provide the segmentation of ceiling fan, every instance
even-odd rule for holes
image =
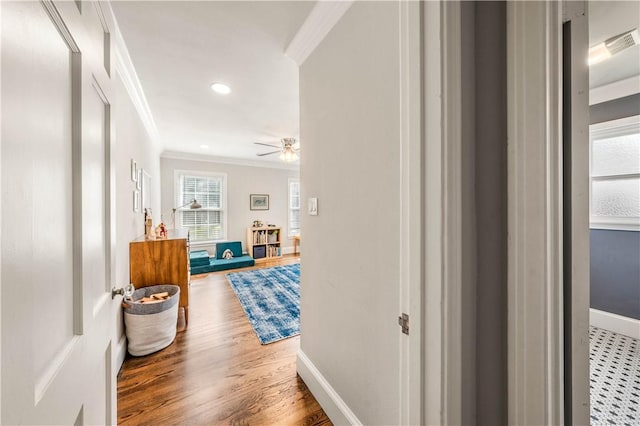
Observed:
[[[299,157],[297,153],[299,152],[299,144],[295,138],[282,138],[281,141],[281,145],[263,143],[259,142],[254,142],[255,144],[260,145],[266,146],[274,148],[278,148],[278,150],[273,151],[265,153],[258,153],[257,156],[265,156],[280,153],[280,159],[284,161],[289,162],[297,160]]]

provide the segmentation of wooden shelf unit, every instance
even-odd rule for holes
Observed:
[[[247,230],[247,250],[249,255],[253,257],[256,262],[260,262],[275,258],[278,258],[282,256],[282,249],[281,245],[282,229],[279,227],[249,227]]]
[[[130,243],[130,282],[137,288],[160,284],[171,284],[180,286],[180,294],[179,307],[184,309],[185,324],[188,323],[189,291],[190,279],[189,252],[189,236],[187,230],[170,230],[167,238],[152,240],[146,240],[143,236]]]

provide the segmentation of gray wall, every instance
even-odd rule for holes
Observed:
[[[590,233],[590,295],[592,308],[640,320],[640,231],[627,231],[592,229]],[[640,114],[640,93],[629,96],[590,106],[591,124],[628,117]]]
[[[506,61],[506,5],[502,2],[462,2],[462,128],[463,180],[462,207],[463,215],[462,328],[462,401],[463,411],[462,424],[494,425],[507,423],[507,262],[507,112]]]
[[[590,266],[591,280],[591,307],[600,310],[640,320],[640,232],[634,231],[604,230],[591,229],[590,234],[591,260]]]
[[[599,123],[632,116],[640,115],[640,93],[601,103],[590,106],[590,110],[591,124]]]
[[[283,251],[288,251],[292,245],[292,239],[288,239],[288,184],[289,178],[299,178],[299,171],[259,167],[180,159],[162,158],[160,162],[161,166],[161,181],[162,201],[161,210],[164,214],[164,220],[169,221],[171,210],[175,207],[176,199],[174,175],[175,170],[226,173],[227,177],[227,241],[242,241],[243,250],[246,250],[246,228],[250,226],[254,220],[260,220],[266,223],[272,223],[282,227],[282,243]],[[269,194],[269,210],[263,211],[250,211],[249,202],[250,194]],[[206,249],[213,255],[215,246],[211,245],[200,248],[196,243],[194,249]]]
[[[477,243],[477,284],[476,299],[477,307],[475,328],[477,333],[476,350],[476,404],[478,425],[507,424],[507,263],[507,121],[506,2],[476,2],[475,44],[476,92],[475,104],[476,112],[475,188]]]
[[[305,142],[301,166],[302,198],[318,197],[318,216],[302,215],[301,221],[304,249],[301,272],[301,333],[300,348],[363,424],[399,424],[399,331],[397,320],[399,305],[400,193],[399,5],[394,2],[355,2],[300,68],[301,139]]]

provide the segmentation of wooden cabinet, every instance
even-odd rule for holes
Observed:
[[[142,237],[130,242],[130,281],[137,288],[160,284],[171,284],[180,286],[180,296],[179,307],[184,308],[185,323],[188,323],[189,290],[190,280],[189,257],[189,242],[188,231],[175,230],[169,232],[168,237],[164,239],[148,240]]]
[[[247,246],[248,254],[253,257],[256,262],[259,262],[282,256],[281,239],[282,232],[280,227],[249,227],[247,230]]]

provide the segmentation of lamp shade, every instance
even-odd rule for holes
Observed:
[[[180,206],[173,208],[173,212],[175,213],[175,211],[183,207],[188,206],[189,206],[189,209],[199,209],[202,207],[200,203],[199,204],[195,198],[190,201]]]

